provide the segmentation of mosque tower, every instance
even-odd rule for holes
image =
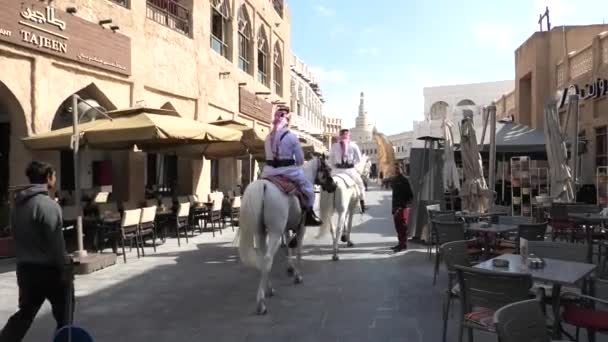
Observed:
[[[368,142],[372,140],[374,126],[373,125],[368,118],[368,114],[365,109],[365,101],[364,94],[365,93],[361,92],[360,97],[360,101],[358,115],[356,119],[356,126],[351,131],[351,139],[358,143]]]

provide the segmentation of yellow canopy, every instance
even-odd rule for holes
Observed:
[[[239,142],[242,136],[242,131],[216,126],[193,120],[180,117],[175,111],[149,108],[130,108],[125,110],[112,111],[107,113],[112,119],[101,119],[79,125],[81,143],[95,149],[130,149],[136,144],[140,148],[144,149],[148,147],[155,148],[173,146],[185,144],[211,144],[219,142]],[[29,148],[35,150],[57,150],[70,148],[73,131],[72,126],[22,139],[25,145]]]

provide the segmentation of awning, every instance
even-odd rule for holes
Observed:
[[[80,138],[81,144],[94,149],[131,149],[135,144],[141,149],[161,149],[184,144],[211,144],[219,142],[229,142],[240,141],[243,133],[237,130],[216,126],[193,120],[180,117],[175,111],[140,107],[114,111],[106,113],[113,119],[101,119],[79,125]],[[35,150],[61,150],[70,149],[73,132],[72,126],[29,137],[22,139],[27,148]]]

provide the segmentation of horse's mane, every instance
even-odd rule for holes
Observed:
[[[367,164],[369,160],[369,158],[367,155],[363,155],[361,156],[361,160],[356,166],[355,164],[355,169],[362,175],[365,173]]]

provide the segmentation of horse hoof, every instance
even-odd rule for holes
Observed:
[[[347,243],[347,247],[350,248],[354,247],[355,245],[353,242],[349,241]]]
[[[333,255],[332,260],[335,261],[339,261],[339,256],[337,255]]]
[[[295,271],[296,270],[292,267],[288,267],[287,272],[288,276],[290,277],[294,275]]]
[[[257,307],[257,314],[260,315],[266,315],[267,313],[267,309],[264,303],[259,303]]]
[[[341,242],[343,242],[343,243],[347,242],[347,238],[346,235],[342,235],[341,238]]]
[[[294,280],[295,284],[299,284],[303,283],[303,277],[301,275],[297,275]]]

